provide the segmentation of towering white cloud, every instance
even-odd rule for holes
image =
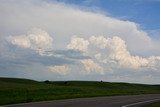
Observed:
[[[47,67],[50,71],[58,73],[58,74],[63,76],[68,74],[69,72],[69,67],[65,65],[60,65],[62,66],[49,66]]]
[[[86,52],[88,48],[89,43],[88,40],[83,39],[85,38],[74,37],[73,37],[72,36],[71,41],[67,46],[68,49],[78,50],[79,51]]]
[[[114,38],[106,38],[102,36],[97,36],[99,37],[92,36],[90,39],[91,44],[93,44],[102,49],[108,48],[109,50],[109,54],[108,58],[109,57],[113,60],[117,61],[119,64],[120,65],[124,67],[138,69],[138,68],[154,66],[155,67],[159,62],[160,64],[160,61],[159,56],[150,57],[148,58],[144,58],[139,56],[135,56],[131,55],[129,51],[127,49],[127,44],[126,46],[124,39],[123,41],[120,37],[116,36],[112,37]],[[100,59],[101,55],[99,54],[95,56],[95,57]]]
[[[9,42],[13,44],[14,45],[24,48],[29,48],[35,50],[39,52],[51,49],[53,48],[53,40],[51,36],[46,32],[40,29],[34,28],[34,29],[27,34],[27,35],[11,36],[7,38]]]
[[[108,44],[108,39],[107,39],[103,36],[97,36],[99,37],[93,36],[92,35],[89,39],[90,42],[98,47],[102,49],[106,48]]]
[[[22,36],[13,36],[15,37],[11,36],[9,37],[8,40],[10,42],[14,45],[16,45],[23,48],[30,48],[31,46],[31,45],[30,41],[28,37],[24,35],[20,35]]]
[[[92,73],[104,74],[103,69],[100,65],[94,62],[93,60],[89,59],[84,59],[86,60],[81,60],[81,62],[84,66],[86,71],[87,71],[87,74]]]

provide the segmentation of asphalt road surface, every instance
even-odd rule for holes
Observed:
[[[61,100],[48,101],[38,102],[30,103],[16,104],[4,106],[2,107],[140,107],[146,104],[154,102],[160,101],[160,94],[149,94],[145,95],[137,95],[121,96],[116,96],[102,97],[86,98],[79,98],[75,99]]]

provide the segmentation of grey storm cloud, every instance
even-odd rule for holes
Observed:
[[[75,59],[90,59],[91,57],[83,54],[81,51],[69,50],[57,50],[53,53],[62,55],[68,58]]]

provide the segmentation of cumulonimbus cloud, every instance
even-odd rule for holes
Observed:
[[[88,57],[89,61],[82,61],[85,63],[92,63],[89,65],[98,65],[102,67],[104,72],[106,72],[106,68],[110,66],[116,73],[117,65],[120,72],[125,69],[119,67],[132,68],[127,70],[127,73],[132,75],[132,73],[128,71],[137,71],[137,69],[142,68],[151,68],[158,71],[160,64],[160,57],[156,56],[146,57],[135,55],[137,53],[145,56],[154,55],[158,55],[160,51],[159,40],[156,40],[145,31],[140,28],[137,23],[126,20],[121,20],[107,15],[92,11],[85,11],[85,9],[82,10],[76,6],[72,6],[68,4],[56,2],[49,2],[41,0],[30,0],[24,1],[12,0],[14,1],[0,0],[0,11],[1,15],[0,20],[0,57],[6,58],[6,64],[10,57],[2,57],[5,56],[11,56],[12,53],[7,51],[5,43],[3,43],[4,40],[8,35],[13,34],[19,36],[10,36],[8,41],[12,44],[17,46],[23,48],[34,50],[41,54],[47,55],[47,57],[42,59],[38,57],[34,57],[35,63],[41,62],[44,66],[56,65],[71,64],[75,65],[75,68],[80,66],[72,63],[73,61],[64,61],[64,59],[74,59],[74,61],[80,61],[88,58],[83,55],[78,55],[74,53],[71,54],[64,52],[65,54],[57,52],[56,54],[59,58],[55,60],[51,60],[53,56],[52,49],[50,53],[50,49],[53,41],[52,36],[54,34],[54,50],[66,50],[66,45],[68,44],[67,49],[74,51],[81,51],[78,53],[85,53]],[[33,27],[37,27],[46,30],[49,34],[44,33],[45,31],[42,34],[47,36],[43,37],[40,33],[36,33],[32,31],[29,34],[21,35],[17,35],[23,32],[25,32]],[[85,72],[95,73],[96,68],[89,68],[91,69]],[[0,62],[4,64],[0,66],[2,68],[8,68],[8,65],[6,65],[2,61]],[[10,62],[20,63],[16,58]],[[73,39],[73,43],[71,37],[75,35],[81,35]],[[90,38],[91,35],[104,35],[100,37],[96,36]],[[98,49],[94,47],[91,49],[89,48],[93,46],[93,44],[100,48]],[[3,72],[4,75],[12,75],[13,73],[10,74],[6,72]],[[11,67],[14,68],[8,71],[16,71],[16,67]],[[26,57],[32,63],[34,62],[30,59],[33,57]],[[29,66],[23,70],[28,71],[28,68],[33,66]],[[150,74],[153,74],[158,77],[157,74],[150,72]],[[80,77],[74,74],[73,73],[74,77]],[[49,50],[44,53],[39,51],[44,51]],[[22,53],[20,55],[17,51],[17,56],[20,56]],[[114,63],[112,66],[109,64],[113,62]],[[34,72],[30,75],[33,77]],[[44,78],[42,74],[40,78]],[[114,35],[119,35],[115,38]],[[87,37],[91,39],[86,40]],[[8,50],[11,50],[9,46]],[[146,71],[152,71],[148,69]],[[48,63],[49,65],[44,64]],[[114,80],[114,76],[112,79]]]

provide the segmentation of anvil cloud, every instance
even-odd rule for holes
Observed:
[[[160,70],[160,42],[151,36],[145,31],[141,29],[137,23],[127,20],[123,20],[109,16],[103,12],[94,12],[94,10],[89,10],[73,5],[66,4],[62,2],[53,2],[37,0],[21,1],[12,0],[8,1],[2,0],[0,3],[0,43],[0,76],[4,76],[23,77],[41,80],[45,79],[60,80],[71,80],[75,79],[82,80],[93,80],[116,81],[147,83],[159,83],[160,81],[158,78],[160,75],[159,68]],[[144,78],[149,76],[149,79]]]

